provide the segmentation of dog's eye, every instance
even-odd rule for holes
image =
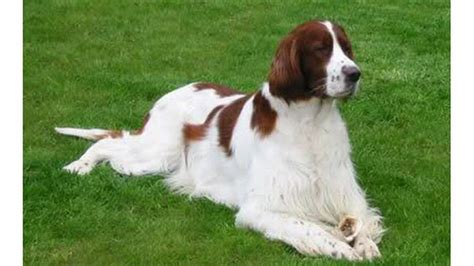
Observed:
[[[318,54],[324,54],[328,52],[329,52],[330,48],[328,46],[322,45],[316,45],[313,47],[313,51]]]

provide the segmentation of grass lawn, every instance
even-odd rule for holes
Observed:
[[[255,90],[265,79],[278,41],[297,24],[312,18],[322,18],[334,20],[345,26],[352,40],[356,57],[363,71],[362,87],[356,99],[340,105],[350,130],[354,159],[361,182],[375,206],[381,209],[389,230],[380,246],[383,257],[378,263],[388,265],[449,264],[450,257],[450,1],[277,1],[212,1],[185,5],[185,1],[109,0],[25,0],[24,7],[24,263],[28,265],[61,264],[224,264],[346,264],[328,259],[303,257],[285,244],[266,240],[259,233],[234,228],[234,211],[205,200],[192,200],[169,193],[158,177],[128,178],[118,175],[107,166],[100,166],[88,176],[80,177],[60,171],[62,166],[77,158],[91,144],[87,141],[55,135],[54,126],[94,127],[135,129],[141,126],[142,118],[158,97],[188,82],[201,80],[222,83],[249,92]]]

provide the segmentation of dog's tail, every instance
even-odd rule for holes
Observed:
[[[68,128],[62,128],[56,127],[55,130],[57,133],[65,135],[78,137],[96,141],[107,137],[116,138],[122,137],[124,133],[123,131],[110,130],[98,129],[90,129]]]

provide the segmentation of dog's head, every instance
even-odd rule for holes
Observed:
[[[344,98],[353,95],[358,88],[361,73],[359,67],[355,64],[351,44],[347,35],[342,27],[331,22],[309,21],[297,27],[286,37],[282,40],[277,50],[268,79],[271,93],[275,96],[280,97],[288,102],[309,99],[313,97],[328,98]]]

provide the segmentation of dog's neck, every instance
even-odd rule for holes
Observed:
[[[287,122],[292,122],[298,124],[302,124],[306,123],[313,124],[322,122],[332,115],[334,115],[334,112],[338,113],[338,111],[335,100],[332,98],[317,98],[315,97],[308,100],[295,101],[290,103],[279,97],[273,96],[267,82],[262,85],[261,91],[262,95],[269,101],[271,106],[278,114],[278,119],[290,120]]]

